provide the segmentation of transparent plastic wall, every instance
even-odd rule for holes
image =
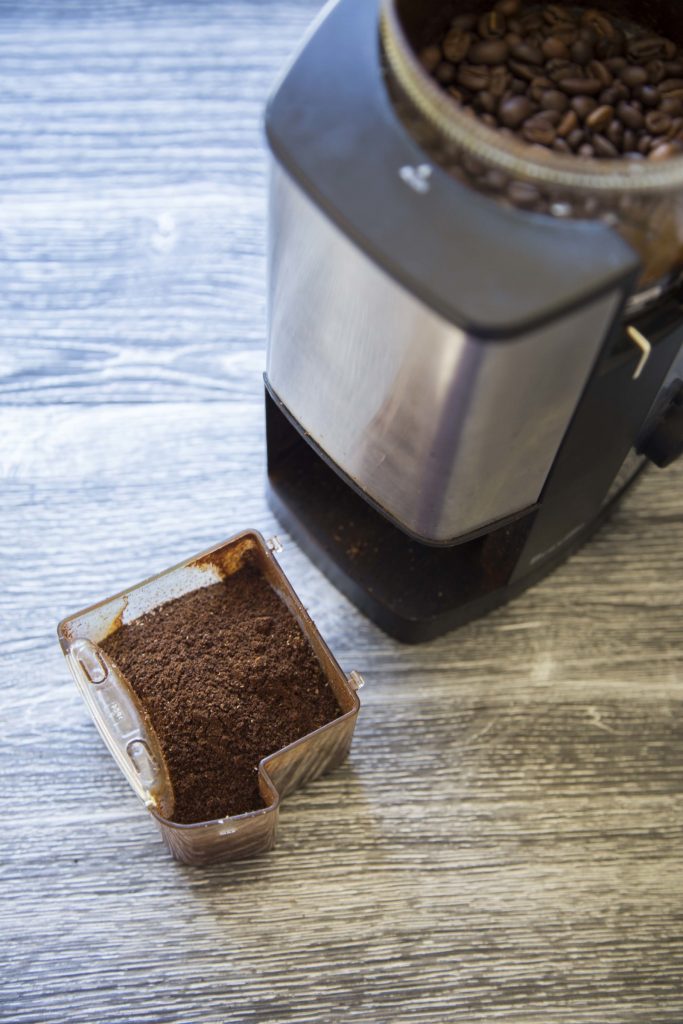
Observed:
[[[200,864],[222,859],[236,860],[264,853],[275,844],[280,802],[286,795],[339,765],[349,752],[359,707],[356,691],[363,681],[356,671],[346,678],[291,586],[269,547],[258,532],[247,531],[123,592],[62,620],[58,628],[59,641],[73,676],[102,737],[130,785],[147,806],[173,856],[186,863]],[[155,730],[131,687],[98,645],[110,634],[163,603],[230,576],[240,568],[247,552],[255,554],[262,572],[292,614],[314,650],[342,712],[341,716],[262,760],[259,765],[259,785],[264,806],[249,813],[193,824],[180,824],[173,821],[173,788]]]

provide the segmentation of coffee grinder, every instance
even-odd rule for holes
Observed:
[[[269,341],[265,382],[270,502],[281,522],[336,585],[387,633],[410,643],[436,637],[508,600],[555,568],[599,526],[648,461],[664,468],[683,450],[683,313],[680,275],[683,258],[683,156],[650,166],[541,153],[462,114],[422,69],[416,55],[430,19],[438,17],[445,4],[400,0],[341,0],[325,9],[268,105],[266,125],[271,153],[269,279]],[[533,186],[535,201],[515,201],[514,180]],[[647,9],[660,19],[672,5],[658,2]]]

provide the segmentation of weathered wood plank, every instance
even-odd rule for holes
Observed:
[[[4,794],[5,856],[0,859],[0,1019],[25,1024],[347,1021],[486,1024],[679,1024],[683,1016],[683,951],[680,853],[683,780],[682,671],[683,467],[650,472],[603,531],[541,586],[480,622],[423,647],[404,647],[384,637],[337,593],[289,542],[280,560],[345,668],[360,668],[368,678],[355,744],[347,766],[286,802],[277,850],[259,861],[198,871],[176,866],[100,742],[65,669],[53,632],[58,618],[247,526],[278,531],[264,500],[262,382],[265,304],[265,164],[260,125],[262,104],[277,71],[318,5],[312,1],[144,3],[134,0],[39,2],[31,5],[0,3],[2,125],[0,221],[0,560],[0,774]]]

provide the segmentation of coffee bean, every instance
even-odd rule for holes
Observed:
[[[601,84],[598,79],[564,78],[558,84],[563,91],[571,95],[595,95],[601,91]]]
[[[598,107],[587,116],[586,121],[586,126],[596,132],[600,132],[609,125],[613,118],[614,114],[614,107],[607,105],[603,105]]]
[[[515,16],[520,11],[521,5],[521,0],[497,0],[494,9],[506,18]]]
[[[504,125],[510,128],[515,128],[521,125],[532,113],[532,105],[526,97],[522,96],[516,96],[502,102],[499,109],[499,118]]]
[[[571,105],[574,111],[575,111],[582,121],[585,121],[590,114],[597,108],[598,104],[593,98],[586,96],[576,96],[571,101]]]
[[[475,106],[479,109],[489,114],[493,114],[497,111],[498,104],[497,100],[489,91],[485,90],[478,93],[475,102]]]
[[[522,38],[519,34],[512,32],[508,32],[504,37],[505,42],[507,43],[509,48],[517,45],[522,42]]]
[[[503,96],[507,89],[510,81],[510,76],[506,68],[501,66],[492,68],[489,79],[489,90],[493,96],[499,99]]]
[[[570,51],[566,43],[556,37],[552,36],[543,41],[541,46],[542,52],[545,57],[550,59],[555,58],[565,59],[569,57]]]
[[[645,134],[640,136],[636,146],[637,150],[644,155],[648,154],[651,148],[652,144],[652,136]]]
[[[552,149],[563,154],[571,154],[572,152],[571,148],[566,141],[562,138],[556,138],[552,145]]]
[[[420,51],[419,58],[422,65],[428,73],[432,73],[436,68],[442,59],[442,52],[440,46],[426,46]]]
[[[596,155],[605,158],[615,158],[619,156],[617,148],[604,136],[600,134],[594,134],[592,138],[592,144]]]
[[[578,148],[578,155],[585,158],[589,158],[594,156],[595,152],[592,145],[585,143]]]
[[[659,109],[663,112],[675,117],[679,115],[683,110],[683,104],[680,98],[673,96],[667,96],[662,99],[659,105]]]
[[[517,60],[509,59],[508,64],[509,68],[513,71],[516,76],[526,80],[527,82],[531,82],[536,75],[538,69],[532,65],[524,64]]]
[[[457,74],[458,82],[463,86],[475,92],[481,90],[486,89],[488,85],[489,75],[486,69],[480,66],[475,66],[467,64],[462,64],[459,68]]]
[[[645,107],[654,107],[658,105],[661,97],[657,88],[653,85],[644,85],[638,90],[637,95]]]
[[[506,20],[501,11],[493,10],[481,16],[477,23],[477,28],[479,35],[486,39],[497,38],[502,38],[507,31]]]
[[[659,90],[661,95],[664,96],[672,95],[677,96],[681,93],[683,93],[683,78],[667,78],[659,84]]]
[[[573,12],[561,5],[555,4],[547,4],[543,11],[543,19],[549,26],[560,26],[564,24],[568,24],[573,25],[574,21],[574,17]]]
[[[667,143],[660,144],[649,153],[649,160],[658,161],[668,159],[673,156],[680,155],[682,149],[671,142],[665,142]]]
[[[615,118],[614,118],[607,127],[604,133],[609,140],[611,142],[618,148],[623,147],[624,133],[624,127],[621,121]]]
[[[580,65],[586,65],[594,58],[594,50],[592,46],[583,40],[579,39],[571,47],[571,56],[573,61]]]
[[[636,109],[633,105],[623,101],[618,104],[617,111],[617,115],[626,126],[636,131],[640,130],[643,126],[644,120],[642,113]]]
[[[663,60],[655,59],[648,62],[645,69],[648,75],[648,81],[654,85],[657,85],[667,78],[667,70]]]
[[[469,61],[475,64],[496,65],[501,64],[507,59],[508,49],[507,43],[503,40],[487,40],[473,45],[469,51]]]
[[[477,16],[474,14],[461,14],[453,18],[450,23],[451,29],[463,31],[471,31],[477,26]]]
[[[442,44],[445,57],[450,61],[454,63],[459,63],[466,58],[470,49],[473,39],[472,33],[463,30],[455,29],[449,32]]]
[[[511,56],[517,61],[527,64],[532,64],[539,65],[543,64],[543,54],[540,49],[526,42],[522,42],[511,50]]]
[[[522,15],[520,22],[522,34],[527,35],[534,33],[543,27],[543,19],[541,14],[535,11],[527,11]]]
[[[462,104],[464,100],[464,95],[461,90],[454,86],[449,86],[447,90],[449,95],[458,103]]]
[[[569,101],[566,95],[560,91],[555,89],[549,89],[542,92],[539,101],[544,109],[562,112],[566,111],[569,105]]]
[[[498,122],[492,113],[486,112],[481,114],[480,119],[482,122],[490,127],[497,127]]]
[[[451,85],[456,79],[456,75],[458,74],[454,65],[446,61],[441,61],[434,71],[434,75],[439,82],[443,85]]]
[[[631,129],[628,128],[624,130],[622,145],[625,151],[632,151],[636,148],[637,140],[636,133]]]
[[[622,99],[621,94],[617,88],[612,86],[601,92],[598,98],[600,104],[614,106]]]
[[[613,82],[613,76],[604,62],[594,60],[589,63],[587,71],[591,77],[599,80],[604,88],[611,86]]]
[[[618,74],[622,69],[626,67],[628,63],[626,59],[622,57],[612,57],[604,61],[605,65],[613,75]]]
[[[579,124],[578,116],[574,110],[568,110],[564,115],[557,128],[557,134],[561,137],[568,137],[574,130],[578,128]]]
[[[666,71],[666,77],[683,77],[683,60],[678,60],[676,61],[666,61],[664,64]]]
[[[569,145],[576,151],[583,141],[584,141],[585,135],[584,131],[580,128],[577,128],[569,134],[566,139]]]
[[[548,146],[552,144],[556,136],[556,132],[554,126],[547,120],[538,114],[524,123],[522,130],[522,135],[527,142]]]
[[[653,110],[648,113],[645,118],[645,124],[648,131],[655,136],[659,135],[663,135],[670,129],[672,120],[669,114],[657,110]]]
[[[662,51],[661,40],[655,36],[641,36],[630,39],[627,44],[627,51],[630,58],[635,61],[649,61],[662,55]]]
[[[648,80],[648,74],[645,68],[636,66],[629,66],[620,71],[620,80],[626,85],[631,88],[645,84]]]
[[[599,11],[594,9],[588,9],[581,15],[581,22],[584,26],[592,28],[598,37],[610,39],[614,37],[615,28],[612,22],[606,15]]]
[[[526,93],[528,85],[528,83],[521,79],[517,78],[512,78],[510,85],[510,90],[513,94],[518,95],[522,95]]]
[[[683,129],[683,118],[679,118],[672,119],[671,125],[666,134],[668,140],[676,138],[680,138],[681,132]]]

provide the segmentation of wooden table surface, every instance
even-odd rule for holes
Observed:
[[[683,771],[681,582],[683,574],[682,466],[649,473],[606,528],[565,567],[506,609],[430,645],[406,648],[386,638],[341,597],[290,542],[280,560],[345,669],[359,668],[368,680],[354,747],[347,765],[285,803],[277,849],[260,860],[196,870],[175,864],[101,743],[68,674],[54,635],[57,619],[248,526],[278,531],[264,498],[265,151],[260,118],[269,87],[319,6],[314,0],[167,2],[159,0],[36,0],[0,5],[0,80],[3,132],[0,211],[0,422],[3,513],[0,517],[3,825],[0,1019],[25,1024],[168,1022],[541,1022],[545,1024],[679,1024],[683,1019]]]

